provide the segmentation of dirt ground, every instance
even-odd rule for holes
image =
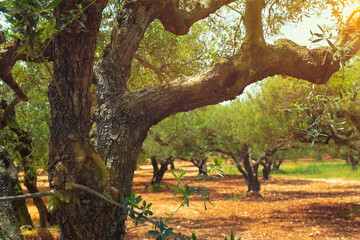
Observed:
[[[170,221],[168,225],[176,231],[189,236],[194,232],[200,240],[205,238],[209,240],[229,238],[231,230],[243,240],[253,240],[324,239],[360,239],[360,181],[351,181],[335,179],[324,180],[302,179],[275,176],[270,180],[261,182],[262,186],[261,195],[246,195],[247,188],[244,179],[240,176],[226,176],[222,179],[211,179],[204,184],[209,190],[211,200],[215,207],[207,204],[208,209],[204,210],[204,203],[197,197],[191,199],[189,208],[184,206]],[[152,170],[151,165],[145,165],[135,172],[135,178],[133,187],[136,195],[140,195],[148,202],[153,202],[152,209],[156,217],[166,217],[166,212],[172,212],[179,206],[178,202],[174,201],[173,192],[174,181],[171,173],[165,173],[164,182],[170,187],[156,192],[150,192],[145,189],[152,176]],[[154,239],[146,232],[151,230],[151,226],[147,224],[135,227],[131,220],[128,220],[127,227],[128,234],[125,240],[138,239]],[[197,181],[194,177],[198,171],[189,164],[174,164],[183,169],[188,169],[188,181]],[[34,220],[39,221],[36,210],[32,204],[29,209]],[[37,238],[28,237],[25,239],[49,239],[38,234]],[[47,179],[40,179],[40,183]]]

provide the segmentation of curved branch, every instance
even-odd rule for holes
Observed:
[[[164,83],[165,81],[165,77],[158,68],[153,65],[144,59],[139,56],[138,54],[134,54],[134,58],[142,65],[146,68],[151,69],[158,77],[160,83]]]
[[[9,119],[15,115],[15,108],[16,104],[20,102],[19,96],[13,100],[12,101],[8,106],[7,103],[7,102],[3,100],[1,102],[1,107],[4,111],[2,115],[0,115],[0,129],[1,129],[9,125]]]
[[[164,118],[169,116],[178,112],[187,111],[206,105],[216,104],[223,101],[233,99],[240,95],[247,86],[255,82],[262,80],[267,77],[280,74],[306,80],[318,84],[326,83],[334,73],[338,71],[340,67],[340,63],[334,57],[330,50],[330,47],[321,47],[313,49],[306,48],[286,39],[280,39],[273,45],[266,45],[262,46],[249,44],[245,42],[237,54],[227,59],[221,59],[212,67],[208,70],[200,74],[191,77],[183,76],[172,82],[163,84],[144,90],[126,95],[120,96],[119,103],[126,102],[128,107],[142,117],[151,125],[155,124]],[[354,47],[348,53],[356,53],[360,48],[360,36],[354,34],[346,37],[351,41],[347,42]],[[347,58],[351,58],[348,54]]]
[[[275,41],[275,45],[267,47],[267,48],[264,54],[268,56],[266,60],[266,66],[264,69],[264,77],[280,74],[306,80],[316,84],[323,84],[327,82],[333,74],[339,70],[340,66],[340,62],[334,58],[333,54],[330,52],[331,48],[329,47],[320,47],[313,49],[309,49],[303,46],[301,46],[290,40],[286,39],[280,39]]]
[[[15,40],[6,43],[4,38],[2,41],[3,42],[0,46],[0,77],[16,94],[22,101],[28,101],[28,98],[24,92],[20,88],[13,78],[11,73],[12,69],[16,62],[20,60],[27,61],[38,62],[42,62],[42,58],[30,59],[27,58],[26,54],[18,54],[17,51],[20,46],[20,40]],[[45,44],[45,48],[41,54],[43,54],[43,58],[52,61],[53,59],[53,55],[52,48],[53,42],[50,38]]]
[[[233,2],[236,0],[189,0],[184,3],[184,9],[179,9],[179,0],[165,0],[163,11],[160,12],[158,18],[162,23],[165,29],[168,31],[178,35],[183,35],[187,34],[191,26],[196,22],[207,17],[212,13],[214,13],[223,6]]]
[[[25,93],[21,90],[19,86],[15,81],[12,76],[11,72],[12,66],[5,66],[8,68],[4,70],[6,71],[1,71],[0,73],[0,77],[15,93],[22,101],[28,101],[28,98]]]

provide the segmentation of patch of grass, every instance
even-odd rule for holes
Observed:
[[[313,161],[315,162],[303,163],[297,163],[295,162],[285,163],[280,166],[280,170],[275,171],[271,171],[270,175],[279,175],[294,176],[302,178],[326,178],[324,179],[333,178],[349,179],[356,180],[360,180],[360,168],[354,169],[350,166],[343,162],[339,162]],[[236,166],[230,165],[222,169],[226,175],[241,175],[241,173],[237,170]],[[262,167],[259,167],[259,171],[258,173],[260,179],[262,175]]]
[[[236,166],[232,165],[227,165],[229,166],[226,166],[221,169],[224,173],[226,175],[239,175],[241,174],[238,170]]]
[[[239,201],[238,197],[236,195],[232,197],[227,200],[228,201],[232,202]]]
[[[345,163],[337,162],[313,162],[308,164],[294,163],[288,163],[281,165],[280,170],[271,172],[272,175],[283,175],[300,177],[309,178],[332,178],[353,179],[357,180],[360,179],[360,169],[353,169]]]
[[[158,183],[160,184],[155,184],[147,186],[146,189],[147,191],[151,192],[155,192],[163,189],[167,189],[170,188],[167,184],[163,183]]]
[[[360,206],[358,205],[354,205],[352,206],[350,211],[344,211],[344,215],[350,217],[360,217]]]
[[[27,231],[22,231],[22,235],[25,237],[32,237],[37,235],[37,231],[35,230],[25,230]]]

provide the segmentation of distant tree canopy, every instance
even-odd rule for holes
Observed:
[[[338,69],[360,49],[360,43],[357,12],[347,21],[342,19],[341,11],[350,1],[309,0],[305,1],[261,0],[124,0],[120,1],[104,0],[69,0],[35,1],[6,0],[0,3],[0,10],[6,19],[5,38],[0,47],[0,78],[13,92],[7,97],[9,102],[17,98],[25,102],[32,98],[31,89],[26,87],[27,79],[16,73],[16,64],[20,61],[27,61],[26,66],[31,69],[32,64],[41,66],[48,71],[37,76],[45,74],[50,81],[47,92],[50,109],[50,127],[48,169],[50,186],[55,190],[62,192],[67,199],[56,212],[62,239],[122,239],[125,233],[126,212],[82,191],[68,188],[69,183],[81,183],[100,192],[108,192],[113,200],[118,201],[130,195],[133,176],[138,155],[149,129],[166,117],[178,113],[236,98],[249,85],[265,78],[280,75],[303,79],[316,84],[325,84]],[[336,21],[338,38],[335,42],[330,41],[325,32],[316,35],[330,46],[308,49],[287,39],[277,39],[273,44],[266,40],[277,38],[286,23],[301,21],[304,17],[321,13],[329,10]],[[90,129],[95,129],[95,144],[90,143]],[[45,82],[39,81],[37,85],[46,86]]]
[[[240,99],[218,105],[210,106],[184,113],[179,113],[162,121],[151,129],[143,146],[147,157],[157,155],[164,163],[169,157],[191,161],[201,158],[212,157],[220,153],[226,158],[232,158],[240,171],[248,179],[248,175],[245,164],[254,165],[251,161],[244,161],[243,145],[247,145],[248,158],[256,161],[256,168],[262,165],[264,170],[270,171],[271,165],[281,161],[286,158],[301,157],[306,157],[310,154],[321,155],[325,154],[344,159],[355,168],[359,161],[360,137],[356,118],[358,111],[360,99],[358,95],[360,81],[357,75],[359,62],[356,58],[349,66],[336,73],[327,85],[318,86],[301,80],[280,77],[270,78],[265,80],[249,91]]]

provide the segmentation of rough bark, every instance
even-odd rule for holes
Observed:
[[[248,188],[248,192],[252,191],[256,192],[260,191],[260,183],[258,179],[258,169],[259,165],[257,162],[253,163],[250,159],[249,152],[249,146],[248,144],[244,144],[241,149],[237,149],[233,151],[224,151],[220,149],[212,149],[212,151],[220,152],[221,153],[226,154],[231,157],[236,164],[236,166],[239,171],[244,177],[246,181]]]
[[[10,126],[14,124],[15,114],[15,108],[16,104],[21,100],[17,96],[9,105],[5,100],[1,100],[1,104],[0,109],[4,110],[0,118],[0,129],[4,128],[10,125]],[[13,201],[13,207],[15,211],[16,215],[16,223],[18,226],[27,225],[34,227],[34,225],[32,221],[26,205],[24,200],[19,200],[17,201]],[[20,183],[18,179],[17,172],[16,170],[11,168],[12,170],[9,172],[11,177],[15,183],[14,187],[10,195],[14,196],[15,195],[19,195],[23,194]]]
[[[183,9],[179,8],[179,1],[175,0],[171,0],[169,1],[162,1],[163,5],[162,10],[159,15],[159,19],[163,24],[165,29],[169,31],[178,35],[182,35],[187,34],[191,26],[196,22],[201,19],[205,18],[212,13],[213,13],[223,6],[230,3],[236,0],[219,0],[205,1],[207,2],[196,0],[188,1],[184,1],[184,5]]]
[[[34,224],[31,218],[26,204],[25,199],[21,200],[17,200],[12,202],[16,217],[16,222],[17,226],[21,226],[25,225],[29,226],[34,227]],[[18,173],[15,168],[11,167],[10,169],[9,167],[9,173],[13,183],[14,183],[14,186],[9,193],[9,196],[24,195],[20,182],[18,178]]]
[[[84,30],[76,21],[67,25],[71,32],[62,31],[54,38],[54,50],[53,79],[49,87],[48,93],[51,111],[49,158],[48,167],[50,184],[53,189],[62,192],[67,201],[55,212],[59,225],[61,239],[121,239],[119,231],[113,223],[114,218],[113,213],[115,208],[111,207],[95,196],[82,191],[66,188],[66,182],[74,182],[86,185],[103,193],[104,189],[99,171],[92,158],[86,155],[86,149],[89,139],[89,134],[92,124],[91,117],[91,93],[90,88],[94,77],[93,72],[93,66],[96,42],[102,15],[102,9],[107,5],[107,0],[99,0],[95,3],[80,1],[62,1],[55,11],[55,15],[57,19],[71,9],[77,9],[76,4],[82,4],[87,18],[82,20],[86,27]]]
[[[248,179],[246,179],[246,181],[248,188],[248,192],[259,192],[261,187],[260,184],[259,179],[258,181],[258,176],[257,172],[258,166],[252,167],[248,160],[245,160],[244,163],[244,168],[249,170],[247,170],[251,174],[248,174]]]
[[[23,168],[24,172],[24,184],[30,193],[38,193],[37,182],[37,169],[33,167],[31,161],[34,161],[31,156],[32,150],[32,140],[29,134],[26,130],[20,128],[16,120],[15,111],[13,108],[9,114],[7,123],[10,129],[16,134],[18,139],[18,143],[16,148],[20,154],[21,160],[21,164]],[[43,228],[49,227],[50,225],[51,216],[41,198],[34,198],[33,200],[37,208],[40,218],[40,227]],[[33,227],[30,217],[27,217],[28,213],[24,200],[18,203],[17,212],[21,219],[22,225],[32,225]],[[28,222],[25,224],[24,221]]]
[[[0,239],[8,240],[19,239],[23,239],[20,229],[16,225],[15,215],[13,207],[12,202],[8,201],[0,202]],[[4,147],[0,145],[0,196],[10,196],[14,189],[16,184],[11,176],[10,171],[16,171],[14,166],[11,161]]]

